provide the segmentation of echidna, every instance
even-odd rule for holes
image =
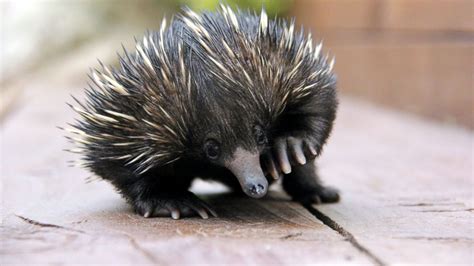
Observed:
[[[197,177],[217,180],[254,198],[262,198],[267,192],[269,182],[283,176],[283,188],[295,200],[307,203],[338,201],[339,196],[337,190],[321,185],[317,175],[314,160],[319,154],[331,131],[337,108],[336,79],[332,71],[334,61],[321,54],[322,43],[314,47],[311,35],[305,36],[303,30],[295,31],[294,22],[289,23],[280,19],[270,20],[264,10],[259,14],[243,11],[234,12],[230,7],[222,5],[218,11],[198,14],[187,8],[168,25],[164,19],[158,32],[149,32],[137,45],[133,54],[126,51],[119,55],[120,67],[112,68],[102,65],[102,70],[93,70],[90,78],[92,85],[86,90],[86,100],[71,107],[82,117],[67,130],[76,135],[72,138],[79,146],[75,151],[82,154],[83,165],[101,178],[110,181],[138,213],[146,217],[167,215],[177,220],[180,216],[197,215],[206,218],[215,211],[188,190],[193,179]]]

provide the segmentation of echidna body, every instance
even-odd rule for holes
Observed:
[[[134,53],[124,52],[120,59],[120,68],[103,67],[91,73],[91,87],[86,90],[86,100],[73,107],[82,118],[68,130],[75,134],[72,139],[80,145],[76,151],[83,155],[83,165],[102,178],[110,181],[138,212],[146,217],[167,215],[176,218],[185,215],[199,214],[203,218],[215,213],[188,190],[193,178],[200,177],[218,180],[255,198],[263,197],[267,192],[269,182],[283,176],[283,187],[294,199],[308,203],[337,201],[338,195],[335,190],[321,185],[317,177],[314,160],[319,154],[330,133],[336,112],[337,103],[332,61],[321,54],[321,43],[314,48],[311,35],[304,36],[302,31],[295,31],[294,24],[279,20],[270,20],[263,10],[260,15],[244,12],[235,12],[225,5],[219,11],[199,14],[187,9],[167,26],[164,20],[159,31],[149,33],[137,44]]]

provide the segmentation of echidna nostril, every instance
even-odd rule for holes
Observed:
[[[252,185],[250,191],[254,194],[258,194],[256,195],[263,193],[265,191],[265,187],[263,185],[259,184],[255,185]]]
[[[252,186],[250,190],[251,192],[255,194],[256,192],[257,194],[257,186],[253,185]]]

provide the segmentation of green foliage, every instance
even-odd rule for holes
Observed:
[[[215,0],[180,0],[180,5],[185,5],[189,7],[194,10],[200,11],[205,10],[213,10],[217,8],[220,3],[224,3],[229,5],[233,7],[238,7],[242,9],[247,9],[259,11],[263,6],[267,12],[270,16],[277,15],[281,15],[286,13],[291,7],[293,3],[293,0],[229,0],[225,1]]]

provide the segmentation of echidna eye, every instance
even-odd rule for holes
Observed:
[[[254,129],[255,131],[255,135],[256,141],[258,145],[262,145],[266,144],[267,140],[265,133],[261,127],[261,126],[256,125]]]
[[[218,142],[214,140],[210,139],[209,141],[208,139],[204,145],[204,151],[207,157],[210,159],[214,160],[218,158],[220,154],[220,147]]]

